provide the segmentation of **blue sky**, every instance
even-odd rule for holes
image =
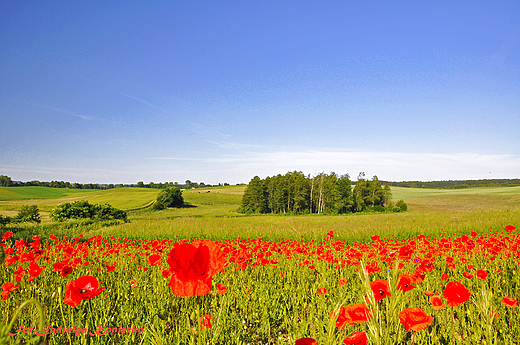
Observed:
[[[0,173],[16,180],[60,180],[85,183],[183,182],[188,179],[209,184],[247,182],[256,175],[265,177],[296,170],[308,174],[337,172],[355,179],[360,171],[390,181],[501,178],[520,178],[520,1],[86,1],[5,1],[0,6]]]

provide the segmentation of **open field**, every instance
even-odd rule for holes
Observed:
[[[349,241],[366,240],[373,232],[405,238],[423,234],[438,234],[443,231],[459,234],[475,231],[485,232],[494,226],[500,228],[507,225],[520,223],[520,187],[480,188],[445,190],[434,190],[392,187],[394,200],[403,199],[407,202],[409,211],[403,213],[353,214],[335,216],[321,215],[292,216],[276,215],[241,215],[236,212],[245,186],[228,186],[184,191],[183,196],[189,207],[156,211],[143,207],[153,202],[159,190],[144,188],[120,188],[76,193],[76,198],[49,199],[49,187],[22,187],[0,188],[0,195],[7,196],[6,189],[13,190],[19,194],[10,193],[14,199],[0,201],[0,214],[13,216],[23,204],[37,204],[43,217],[41,232],[53,231],[61,234],[61,227],[54,227],[47,214],[59,203],[81,198],[94,203],[109,203],[118,209],[129,210],[129,223],[98,227],[92,225],[84,229],[80,226],[74,227],[75,231],[88,231],[93,234],[111,234],[135,238],[162,238],[178,236],[182,238],[200,237],[212,239],[239,237],[260,237],[277,240],[283,237],[317,239],[326,231],[332,230]],[[20,200],[23,195],[31,195],[32,199]],[[58,194],[59,198],[75,194]],[[66,227],[63,232],[71,231],[71,227]]]
[[[244,186],[188,190],[183,195],[188,207],[156,211],[143,207],[153,201],[159,190],[130,188],[57,195],[53,200],[47,190],[32,190],[29,198],[23,199],[19,196],[30,194],[22,189],[12,199],[0,201],[0,213],[15,213],[23,204],[37,204],[43,215],[64,200],[86,199],[93,203],[107,203],[129,211],[129,222],[90,222],[74,221],[57,224],[47,218],[40,224],[5,228],[6,236],[7,264],[0,266],[0,278],[3,285],[3,311],[0,318],[0,341],[31,340],[27,327],[34,327],[52,344],[277,344],[294,344],[297,339],[307,337],[316,339],[319,345],[339,345],[354,332],[364,333],[372,344],[518,344],[520,328],[518,310],[514,303],[519,300],[520,277],[518,273],[520,238],[510,225],[520,225],[520,189],[516,187],[462,190],[432,190],[392,188],[395,200],[404,198],[410,211],[397,213],[287,216],[281,215],[241,215],[236,212]],[[24,311],[6,334],[6,326],[18,306],[32,297],[43,303],[47,320],[38,326],[34,311]],[[399,320],[407,312],[420,310],[422,323],[408,332],[410,325]],[[185,258],[202,246],[212,248],[208,263],[199,262],[201,255]],[[449,292],[453,284],[462,285],[467,296],[454,301]],[[365,308],[366,319],[352,320],[347,308]],[[406,288],[397,283],[409,278]],[[27,246],[18,241],[23,238],[32,244]],[[378,302],[376,294],[387,290]],[[438,295],[434,304],[429,294]],[[365,298],[375,298],[368,304]]]

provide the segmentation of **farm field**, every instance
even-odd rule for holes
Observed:
[[[41,225],[2,230],[6,261],[0,270],[3,293],[1,324],[4,340],[26,342],[44,335],[50,344],[293,344],[312,344],[311,337],[319,344],[364,343],[347,341],[352,338],[366,336],[370,344],[518,344],[520,337],[520,317],[515,303],[519,298],[520,237],[516,228],[520,222],[520,188],[512,187],[459,190],[432,190],[392,188],[394,199],[405,199],[410,211],[399,213],[289,216],[277,215],[241,215],[236,212],[244,186],[188,190],[182,194],[189,207],[154,212],[144,207],[155,199],[158,190],[126,188],[38,199],[38,192],[25,199],[14,197],[0,202],[0,213],[15,212],[21,205],[34,203],[47,213],[64,199],[77,197],[96,203],[107,203],[129,211],[128,223],[59,225],[46,218]],[[7,326],[20,304],[32,298],[45,307],[45,321],[41,325],[34,305],[24,309],[8,331]],[[30,333],[31,326],[40,334]]]

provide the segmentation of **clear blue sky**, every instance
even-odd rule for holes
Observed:
[[[107,183],[165,182],[246,183],[256,175],[264,177],[295,170],[310,174],[325,172],[348,173],[354,181],[360,171],[390,181],[501,178],[520,178],[520,1],[81,1],[36,1],[4,0],[0,4],[0,174],[22,181],[32,180]]]

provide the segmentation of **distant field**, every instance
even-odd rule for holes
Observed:
[[[351,241],[368,240],[372,234],[405,238],[421,234],[436,236],[445,231],[450,234],[468,233],[472,231],[484,232],[492,228],[502,228],[509,224],[520,225],[520,187],[478,188],[448,190],[444,189],[424,189],[392,187],[393,200],[403,199],[407,202],[409,211],[403,213],[355,214],[334,216],[320,215],[293,216],[277,215],[242,215],[237,212],[245,186],[228,186],[183,191],[187,207],[153,211],[148,207],[155,199],[160,190],[145,188],[119,188],[93,191],[56,189],[41,187],[13,187],[0,189],[1,196],[7,196],[6,189],[16,191],[11,200],[0,201],[0,214],[13,216],[23,204],[37,204],[41,212],[43,228],[35,229],[36,232],[63,234],[78,233],[110,235],[140,238],[190,238],[194,236],[215,239],[246,237],[261,237],[275,241],[281,237],[317,239],[331,229],[340,236]],[[62,229],[50,220],[48,214],[57,204],[78,199],[85,199],[93,203],[109,203],[115,207],[129,211],[129,223],[109,226],[76,227],[72,232],[70,225]],[[53,193],[58,193],[56,199],[44,199]],[[22,199],[20,195],[32,195],[32,199]]]
[[[27,187],[0,187],[0,201],[6,201],[36,199],[58,199],[74,197],[81,197],[101,192],[98,190],[71,189],[61,188],[55,188],[32,186]]]

